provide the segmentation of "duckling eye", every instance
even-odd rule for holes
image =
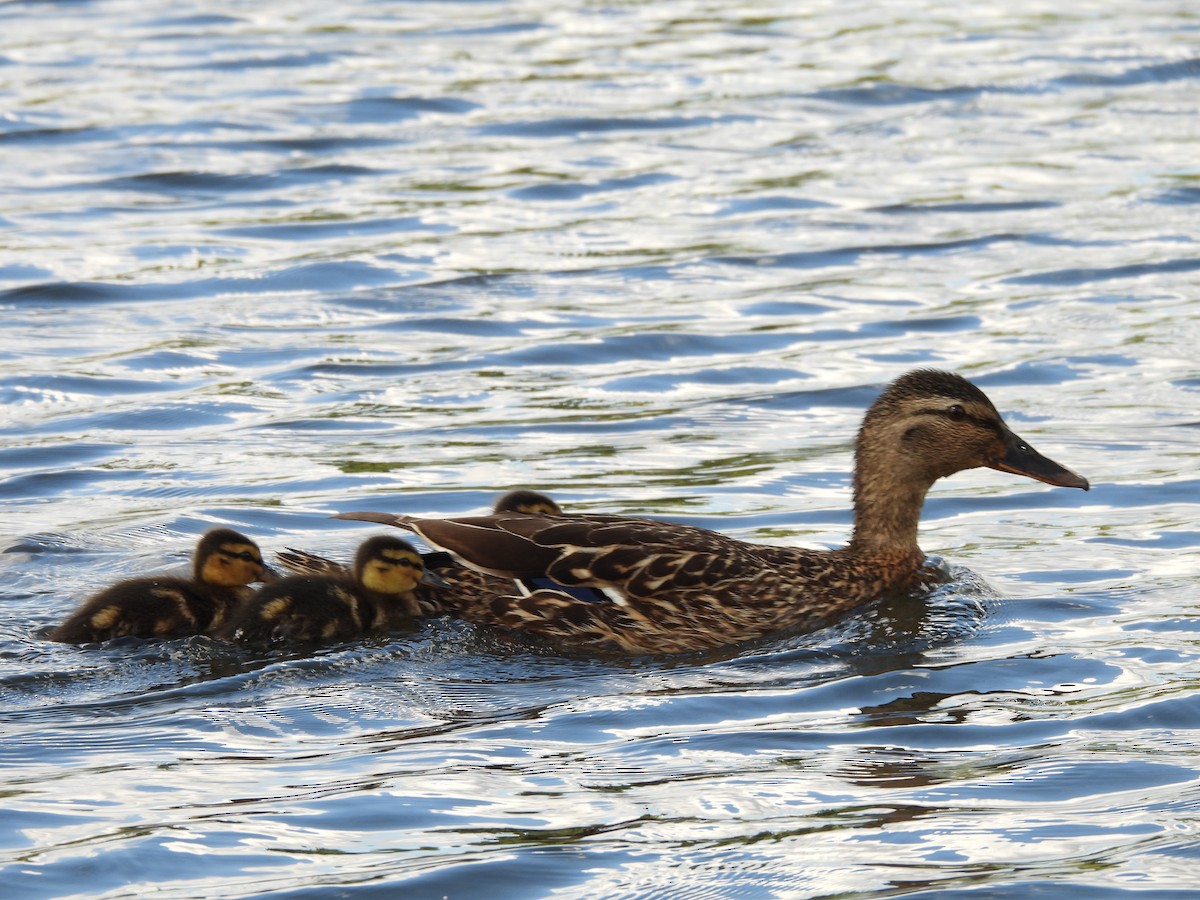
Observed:
[[[966,417],[966,412],[963,406],[957,404],[953,404],[946,409],[947,416],[953,421],[963,421]]]
[[[237,553],[224,550],[218,552],[226,558],[235,559],[256,564],[261,566],[261,561],[248,551],[244,551]]]

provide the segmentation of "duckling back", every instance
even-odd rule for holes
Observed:
[[[212,589],[181,578],[163,577],[142,577],[121,582],[96,594],[82,605],[50,634],[50,640],[69,643],[92,643],[128,636],[170,638],[205,632],[243,598],[230,589]]]
[[[379,610],[366,593],[347,575],[287,576],[266,586],[241,607],[219,632],[219,636],[245,643],[265,643],[277,641],[317,642],[348,639],[372,629],[379,616]]]

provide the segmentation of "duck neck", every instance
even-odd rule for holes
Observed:
[[[910,558],[923,556],[917,542],[919,520],[925,497],[933,481],[927,476],[906,470],[895,457],[874,452],[860,440],[856,456],[854,480],[854,531],[850,546],[855,552],[891,558]]]

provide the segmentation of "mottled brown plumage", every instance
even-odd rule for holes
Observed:
[[[352,570],[331,574],[289,576],[264,587],[254,598],[243,604],[221,631],[220,636],[249,644],[281,640],[304,641],[326,641],[347,639],[368,633],[390,631],[409,623],[423,612],[413,590],[420,584],[435,586],[441,583],[435,574],[426,571],[420,555],[409,543],[393,536],[383,535],[368,539],[358,549]]]
[[[904,591],[934,578],[917,543],[917,526],[925,495],[936,480],[962,470],[984,466],[1030,477],[1050,484],[1088,489],[1087,481],[1041,455],[1009,430],[985,394],[960,375],[922,369],[896,379],[867,412],[856,442],[854,485],[854,533],[848,546],[834,550],[812,550],[750,544],[691,526],[612,516],[582,515],[534,517],[514,513],[433,521],[380,513],[348,513],[338,516],[406,527],[480,572],[524,582],[522,591],[494,597],[465,614],[472,620],[550,639],[564,646],[602,652],[667,653],[711,648],[758,638],[777,632],[813,630],[876,598]],[[609,601],[590,601],[527,581],[538,576],[569,589],[581,585],[604,591]]]
[[[169,638],[204,633],[219,628],[238,605],[253,593],[247,584],[274,575],[264,566],[258,546],[248,538],[230,529],[221,528],[208,531],[199,542],[193,556],[193,574],[191,579],[167,575],[141,577],[118,582],[90,598],[49,635],[52,640],[70,643],[98,642],[127,636]]]

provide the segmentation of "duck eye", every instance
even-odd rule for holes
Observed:
[[[963,421],[966,417],[966,412],[963,406],[957,404],[953,404],[947,408],[946,413],[949,418],[954,421]]]
[[[261,560],[256,557],[248,551],[243,551],[236,553],[225,550],[219,550],[218,553],[222,556],[231,559],[235,559],[256,564],[261,566]]]

